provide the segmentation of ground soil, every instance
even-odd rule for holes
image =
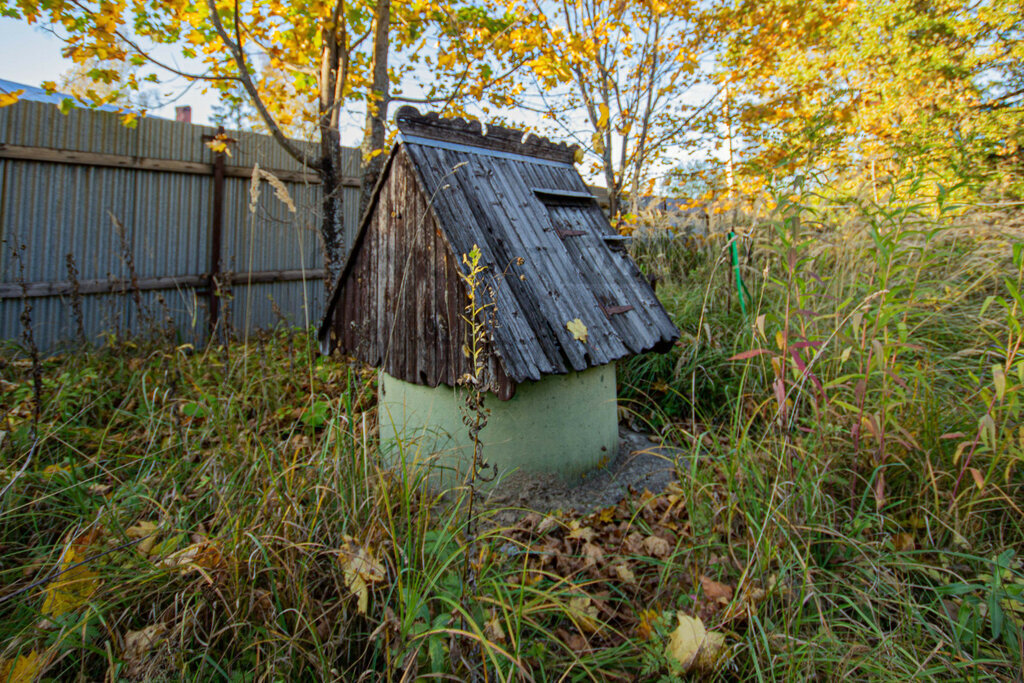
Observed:
[[[619,426],[620,443],[617,457],[605,467],[596,469],[576,481],[566,481],[555,475],[546,475],[517,472],[505,477],[490,493],[487,500],[488,506],[509,509],[498,513],[500,517],[508,517],[510,521],[524,511],[550,512],[556,510],[571,511],[584,514],[613,505],[632,493],[641,493],[646,489],[655,494],[664,490],[677,476],[677,462],[683,450],[660,445],[657,438]]]

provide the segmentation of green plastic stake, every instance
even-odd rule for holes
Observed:
[[[746,316],[746,307],[744,294],[745,286],[742,279],[740,270],[736,234],[731,230],[727,233],[730,241],[731,260],[734,270],[739,302],[741,307],[741,312],[744,317]]]

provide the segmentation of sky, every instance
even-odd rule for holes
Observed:
[[[27,25],[24,21],[0,17],[0,78],[37,87],[44,81],[59,81],[60,77],[71,68],[73,62],[61,56],[62,41],[40,27]],[[188,105],[192,107],[192,123],[208,124],[212,109],[218,100],[213,94],[203,94],[197,86],[182,94],[178,100],[149,111],[150,115],[173,119],[176,106]],[[162,97],[170,92],[178,94],[188,85],[181,79],[173,79],[162,83],[158,89]]]

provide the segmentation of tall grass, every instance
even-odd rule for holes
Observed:
[[[636,244],[636,257],[644,268],[662,275],[658,293],[684,334],[672,354],[635,358],[622,368],[620,398],[632,418],[678,449],[678,483],[658,495],[640,493],[592,515],[522,513],[520,521],[501,527],[486,506],[468,517],[467,488],[440,497],[425,486],[431,454],[415,452],[390,469],[377,458],[374,374],[349,360],[316,357],[306,332],[280,332],[208,349],[111,340],[107,347],[45,359],[37,374],[18,348],[7,348],[2,372],[3,460],[0,481],[0,673],[61,679],[310,680],[650,680],[679,678],[681,670],[665,650],[679,610],[726,637],[726,653],[700,670],[706,678],[727,680],[878,679],[1013,680],[1022,668],[1024,501],[1021,333],[1024,226],[1018,217],[937,202],[912,204],[913,188],[896,188],[883,203],[790,196],[745,225],[743,276],[754,301],[740,314],[725,238]]]
[[[743,273],[756,305],[745,319],[723,294],[733,288],[725,236],[712,235],[697,246],[704,258],[695,264],[693,247],[677,255],[663,244],[638,244],[637,257],[648,269],[683,269],[685,278],[664,294],[685,334],[673,360],[638,358],[625,381],[635,409],[680,444],[698,444],[696,430],[709,430],[715,438],[701,465],[681,472],[693,498],[700,498],[714,470],[729,483],[725,512],[743,531],[730,542],[730,555],[744,578],[767,577],[772,584],[789,583],[788,600],[775,605],[772,618],[755,618],[745,638],[754,675],[775,677],[835,676],[1012,678],[1021,668],[1024,585],[1020,551],[1024,546],[1024,449],[1020,407],[1024,362],[1020,355],[1023,222],[1019,213],[984,211],[937,201],[914,203],[915,186],[893,187],[886,203],[785,199],[747,238],[750,255]]]

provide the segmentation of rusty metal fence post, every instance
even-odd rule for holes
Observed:
[[[210,148],[214,151],[213,174],[213,187],[209,270],[208,279],[208,321],[210,341],[212,341],[219,323],[220,284],[219,279],[221,271],[223,231],[225,169],[225,156],[226,145],[236,141],[227,137],[223,126],[219,126],[214,136],[203,136],[204,142],[222,142],[225,147],[218,149]]]

